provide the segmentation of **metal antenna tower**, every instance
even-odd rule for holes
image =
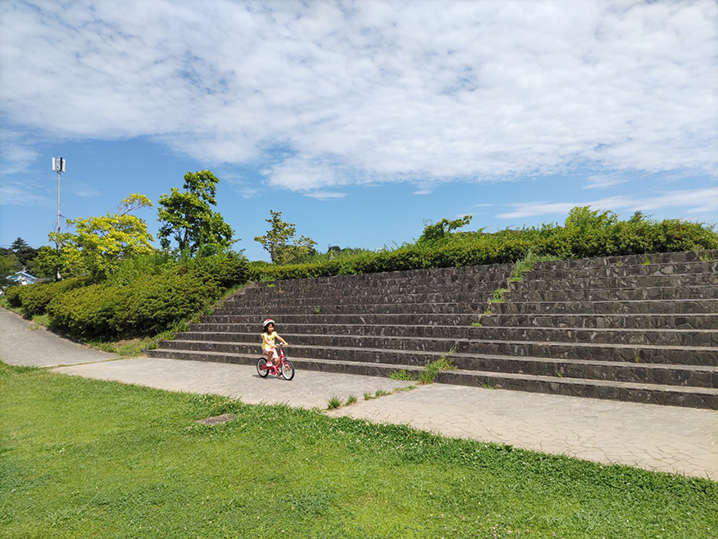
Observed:
[[[53,171],[57,171],[57,183],[58,187],[57,194],[57,226],[56,230],[58,233],[61,229],[61,220],[60,197],[61,173],[65,173],[65,168],[66,162],[64,158],[60,157],[58,158],[52,158],[52,163]]]

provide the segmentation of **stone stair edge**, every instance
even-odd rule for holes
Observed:
[[[365,336],[343,335],[334,335],[326,338],[339,338],[360,340],[364,339],[405,341],[407,340],[431,343],[446,343],[451,349],[459,345],[551,346],[556,347],[572,347],[582,349],[606,349],[646,352],[653,351],[669,352],[673,351],[696,352],[716,352],[715,347],[705,346],[687,346],[643,344],[609,343],[562,342],[556,341],[516,341],[489,339],[458,340],[453,338],[421,337]],[[449,350],[437,351],[396,348],[321,345],[322,349],[341,350],[357,350],[371,352],[394,351],[405,353],[421,352],[449,355]],[[159,342],[160,346],[164,343],[186,343],[226,345],[229,341],[195,340],[172,339]],[[234,341],[228,344],[233,344],[245,346],[257,346],[259,351],[260,343],[258,339],[254,339],[250,342],[240,342]],[[290,348],[308,349],[320,347],[315,344],[290,344]],[[454,352],[452,356],[469,357],[480,355],[480,352]],[[286,334],[287,341],[291,338],[292,334]]]
[[[547,358],[528,356],[508,356],[489,354],[482,354],[482,358],[513,362],[517,363],[526,362],[532,362],[552,364],[560,364],[573,363],[582,365],[616,367],[623,367],[642,368],[654,370],[670,370],[676,368],[681,370],[714,373],[718,374],[718,366],[686,365],[677,366],[673,365],[644,363],[638,364],[627,362],[592,360],[583,360],[579,359],[571,360],[556,358]],[[176,350],[180,353],[185,354],[205,355],[209,357],[218,356],[226,356],[258,360],[262,356],[259,352],[255,354],[249,353],[234,353],[210,351]],[[397,363],[378,363],[396,370],[408,369],[421,370],[426,366]],[[307,357],[289,357],[293,362],[306,361],[316,361],[328,364],[338,364],[338,360]],[[441,372],[485,372],[489,373],[494,371],[478,371],[471,369],[454,368],[440,371]],[[553,380],[578,379],[586,379],[568,376],[564,377],[552,376],[545,378]],[[358,361],[346,361],[350,363],[359,365],[370,364],[377,364],[376,362]],[[610,380],[594,379],[603,382],[611,384]],[[530,376],[522,373],[509,373],[515,375]],[[154,349],[149,352],[164,351],[161,349]],[[638,385],[644,385],[641,383],[632,382]],[[718,388],[711,388],[717,392]]]
[[[709,403],[689,404],[689,406],[718,409],[718,389],[693,386],[682,386],[628,382],[620,382],[581,378],[555,377],[484,371],[454,369],[439,372],[436,381],[440,383],[457,383],[461,385],[488,385],[499,380],[521,381],[528,385],[541,384],[550,384],[569,387],[602,387],[612,391],[631,390],[641,395],[646,392],[656,391],[688,396],[697,395],[700,400],[704,397],[708,397]],[[296,367],[309,370],[325,370],[317,367],[330,367],[333,372],[344,372],[354,369],[361,371],[353,374],[384,374],[403,370],[414,373],[421,371],[422,367],[402,364],[370,363],[345,361],[340,363],[332,360],[305,358],[291,358]],[[228,359],[235,359],[242,364],[253,365],[259,355],[248,355],[216,353],[214,356],[226,363]],[[665,404],[681,405],[681,403],[669,402]],[[635,400],[623,398],[619,400]],[[531,390],[526,387],[521,390]]]

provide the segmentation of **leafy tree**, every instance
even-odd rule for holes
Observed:
[[[589,230],[602,229],[614,225],[618,222],[618,217],[613,211],[592,211],[588,205],[583,207],[574,207],[569,213],[565,221],[564,228],[570,231],[572,230],[581,232],[585,232]]]
[[[188,172],[184,177],[184,192],[172,187],[170,195],[161,195],[159,202],[159,220],[162,224],[158,234],[163,249],[169,249],[173,239],[176,243],[179,251],[188,251],[191,255],[204,245],[215,245],[222,249],[226,249],[233,243],[232,239],[234,232],[219,213],[212,210],[212,206],[216,206],[216,186],[219,181],[209,169],[194,173]]]
[[[62,256],[61,252],[54,248],[47,246],[43,246],[38,249],[38,256],[32,261],[31,268],[31,273],[37,277],[50,278],[55,278],[64,271]]]
[[[71,219],[66,222],[75,228],[75,232],[53,232],[48,237],[58,245],[59,259],[53,261],[50,253],[44,250],[42,264],[57,263],[63,275],[78,276],[88,275],[97,278],[105,277],[114,271],[122,260],[135,255],[151,253],[153,248],[150,243],[153,239],[152,235],[148,232],[146,222],[129,213],[142,207],[152,206],[151,200],[140,194],[131,194],[128,198],[124,199],[118,209],[118,213],[97,217]]]
[[[445,218],[434,224],[426,224],[422,235],[419,239],[419,243],[433,243],[444,239],[453,231],[467,225],[471,222],[472,216],[467,215],[459,219],[449,220]]]
[[[38,250],[31,247],[25,240],[20,237],[18,237],[12,244],[9,251],[15,255],[21,266],[25,267],[38,255]]]
[[[9,250],[6,250],[6,254],[0,255],[0,287],[4,288],[12,283],[7,278],[17,271],[22,268],[22,266],[13,252]]]
[[[296,228],[294,224],[284,222],[281,218],[282,212],[277,212],[270,210],[271,218],[264,220],[272,226],[265,236],[258,236],[253,239],[258,242],[269,252],[273,264],[278,265],[284,265],[298,262],[303,258],[315,253],[314,246],[318,244],[310,238],[302,236],[295,240]]]

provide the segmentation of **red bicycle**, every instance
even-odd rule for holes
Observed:
[[[264,378],[271,374],[277,376],[281,376],[287,380],[292,380],[295,374],[295,370],[293,365],[284,352],[282,345],[280,344],[274,348],[277,352],[274,363],[268,366],[266,357],[261,357],[257,362],[257,371],[260,377]]]

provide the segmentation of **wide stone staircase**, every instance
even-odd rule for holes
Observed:
[[[445,357],[457,368],[440,372],[436,382],[650,403],[718,409],[718,268],[718,252],[688,252],[538,263],[517,282],[510,282],[513,265],[475,266],[249,284],[210,315],[149,354],[155,357],[252,364],[259,358],[262,319],[272,317],[278,331],[291,345],[288,352],[297,369],[379,375],[405,370],[415,377],[429,363]]]

